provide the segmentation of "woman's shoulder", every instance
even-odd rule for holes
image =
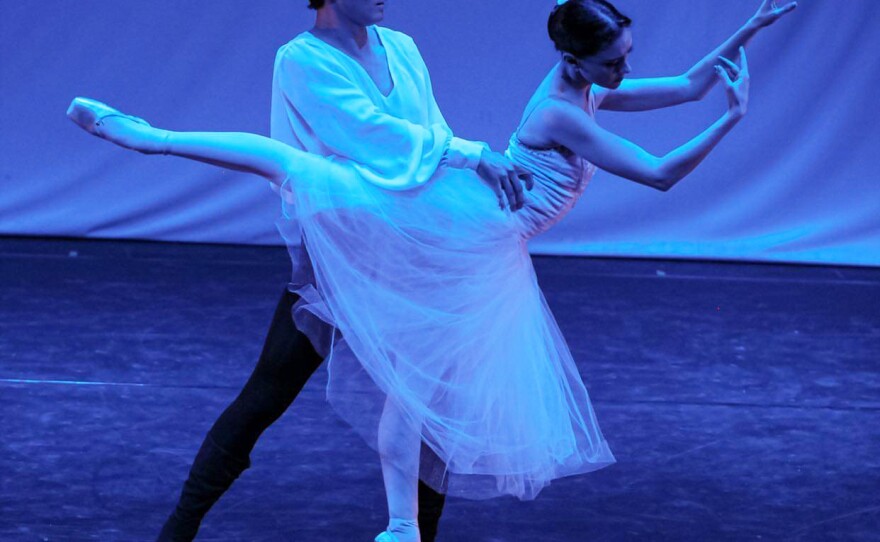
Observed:
[[[582,106],[560,96],[552,95],[548,95],[535,104],[529,116],[529,120],[535,118],[542,124],[546,124],[555,129],[559,123],[567,122],[574,119],[581,119],[585,116],[590,117],[589,111]]]
[[[519,141],[533,148],[550,148],[556,145],[553,136],[554,126],[558,121],[564,107],[556,96],[535,96],[530,103],[516,134]]]
[[[584,122],[590,122],[592,118],[584,108],[560,96],[548,95],[537,101],[532,107],[517,132],[518,139],[529,146],[539,148],[551,148],[562,144],[558,136],[562,133],[570,132],[574,127]]]

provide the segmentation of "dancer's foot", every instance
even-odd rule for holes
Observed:
[[[420,542],[420,536],[418,522],[415,520],[407,520],[392,518],[387,529],[381,533],[375,538],[374,542]]]
[[[124,147],[148,154],[159,154],[167,152],[167,131],[152,128],[147,122],[142,119],[127,115],[98,101],[87,98],[77,97],[72,101],[66,115],[75,123],[90,133]]]

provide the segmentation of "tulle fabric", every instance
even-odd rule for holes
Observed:
[[[451,495],[477,499],[506,495],[532,500],[553,478],[596,470],[614,462],[572,357],[538,286],[526,244],[528,238],[556,221],[573,205],[592,171],[581,160],[550,151],[530,151],[513,140],[508,154],[536,174],[537,187],[527,196],[527,208],[515,214],[499,209],[495,195],[471,171],[442,168],[426,186],[403,192],[386,191],[364,182],[345,161],[307,156],[288,180],[307,252],[292,244],[300,258],[309,257],[314,277],[302,277],[295,289],[302,299],[293,310],[297,324],[329,359],[328,399],[334,408],[376,450],[379,420],[386,400],[394,401],[423,440],[420,477],[435,489]]]

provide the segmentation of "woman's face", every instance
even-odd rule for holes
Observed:
[[[628,60],[629,54],[633,51],[631,30],[625,27],[618,38],[612,43],[593,55],[578,59],[573,57],[581,76],[590,82],[605,88],[614,89],[619,87],[624,78],[631,70]]]
[[[385,0],[337,0],[333,3],[337,14],[360,26],[367,26],[379,23],[384,19]]]

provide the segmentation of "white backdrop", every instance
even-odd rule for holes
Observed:
[[[276,48],[310,26],[313,17],[304,0],[262,0],[254,3],[229,0],[27,0],[3,3],[0,18],[0,95],[5,121],[0,136],[0,234],[39,235],[270,244],[281,243],[272,223],[279,212],[276,198],[260,179],[167,157],[146,157],[116,148],[77,130],[63,115],[73,96],[92,96],[171,129],[268,132],[271,72]],[[875,0],[802,0],[798,10],[758,36],[749,48],[753,90],[749,115],[694,174],[666,194],[599,172],[572,215],[531,245],[534,253],[707,258],[880,265],[880,184],[873,163],[880,152],[880,118],[875,96],[880,80],[880,3]],[[410,33],[419,45],[431,71],[439,103],[456,134],[503,148],[530,94],[557,58],[546,36],[546,18],[553,0],[388,0],[386,25]],[[729,35],[756,9],[759,0],[619,0],[616,5],[634,19],[633,78],[681,73]],[[650,113],[599,113],[598,122],[660,155],[703,130],[724,111],[725,99],[719,87],[702,102]]]

